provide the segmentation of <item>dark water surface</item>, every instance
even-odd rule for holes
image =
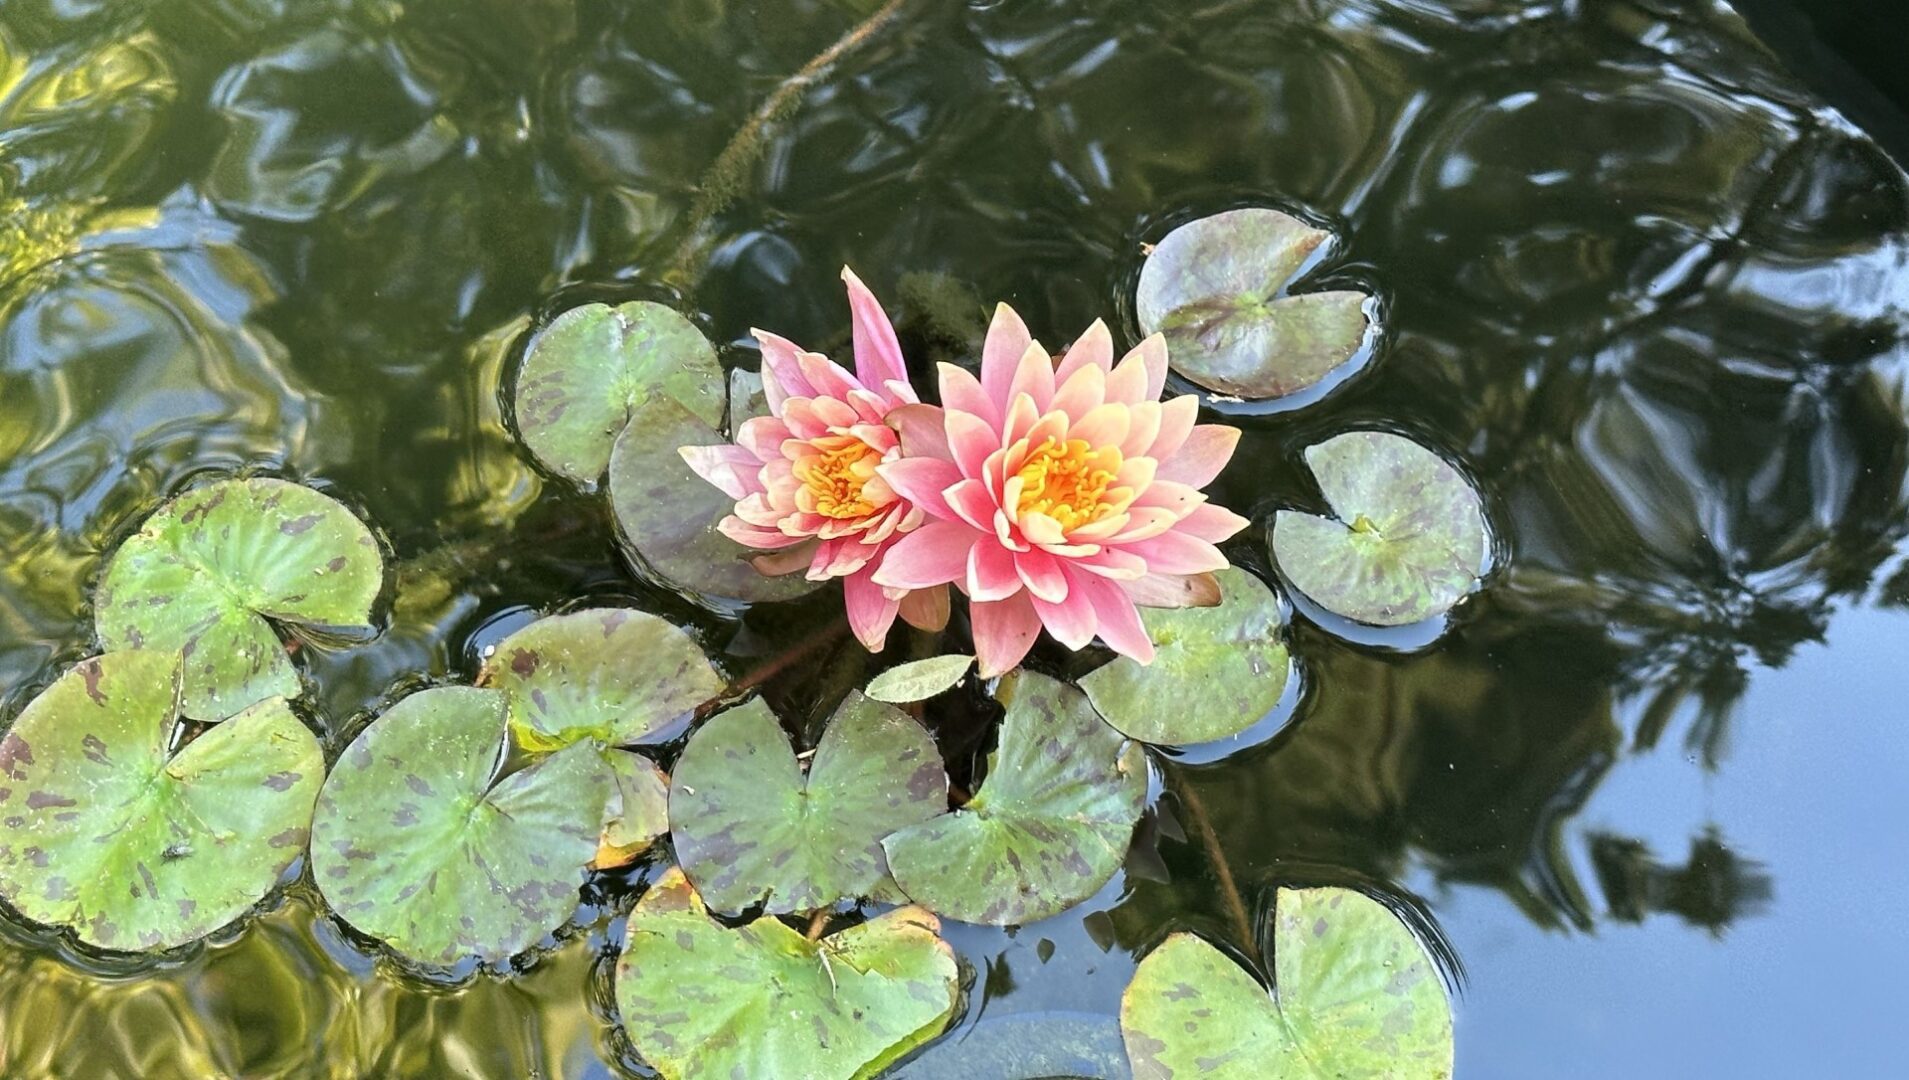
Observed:
[[[1349,239],[1327,269],[1381,293],[1386,327],[1372,362],[1309,410],[1237,417],[1248,439],[1215,496],[1256,521],[1311,498],[1299,451],[1346,425],[1407,429],[1466,463],[1488,495],[1502,550],[1494,574],[1444,635],[1349,644],[1296,619],[1303,691],[1238,744],[1160,761],[1165,794],[1125,872],[1079,911],[1016,931],[951,928],[974,982],[958,1036],[1027,1038],[1026,1013],[1113,1014],[1136,955],[1176,928],[1240,945],[1184,794],[1203,804],[1247,904],[1263,915],[1277,883],[1359,882],[1415,908],[1454,972],[1460,1077],[1896,1076],[1909,956],[1909,564],[1901,550],[1909,525],[1909,182],[1876,145],[1789,75],[1724,7],[1692,0],[1138,0],[1107,2],[916,0],[773,117],[760,158],[732,185],[706,181],[710,164],[778,85],[876,8],[872,0],[363,0],[0,0],[0,694],[8,715],[89,644],[88,584],[104,552],[162,498],[207,472],[260,467],[326,484],[384,531],[402,567],[387,636],[356,651],[313,650],[314,723],[333,737],[407,679],[469,676],[481,650],[539,608],[624,597],[696,623],[733,673],[840,614],[838,599],[724,621],[631,582],[601,505],[537,476],[504,428],[496,388],[533,320],[584,298],[674,297],[725,342],[760,324],[821,348],[846,342],[838,266],[851,262],[898,314],[916,362],[967,350],[982,300],[1009,299],[1050,343],[1124,307],[1141,243],[1183,217],[1249,201],[1296,207],[1337,225]],[[609,1077],[634,1066],[611,1021],[605,954],[636,876],[606,884],[581,933],[519,977],[446,989],[405,978],[326,919],[301,883],[250,928],[155,966],[81,957],[53,938],[0,922],[0,1077]],[[769,687],[785,712],[816,717],[870,668],[849,652]],[[1257,527],[1232,554],[1266,571]]]

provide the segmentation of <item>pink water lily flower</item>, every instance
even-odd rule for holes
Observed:
[[[955,582],[971,599],[973,634],[983,676],[1003,673],[1020,663],[1043,627],[1069,648],[1081,648],[1097,635],[1115,651],[1147,663],[1154,653],[1135,606],[1180,606],[1218,602],[1209,574],[1229,564],[1215,545],[1246,526],[1245,518],[1209,502],[1201,491],[1229,462],[1241,433],[1223,425],[1196,425],[1198,402],[1191,394],[1159,402],[1169,365],[1165,341],[1156,333],[1114,364],[1110,333],[1097,320],[1055,365],[1010,307],[999,306],[986,338],[979,380],[954,365],[940,365],[941,410],[919,405],[892,414],[908,453],[884,460],[877,471],[890,487],[932,518],[886,551],[873,580],[887,588],[922,589]]]
[[[917,403],[893,328],[875,297],[850,270],[843,268],[851,308],[854,373],[779,336],[753,329],[761,348],[763,385],[771,415],[748,420],[738,428],[735,445],[681,448],[679,452],[694,471],[738,502],[717,528],[742,546],[770,552],[754,560],[759,571],[772,576],[804,570],[809,580],[843,579],[848,618],[855,635],[870,651],[879,651],[897,614],[922,629],[939,630],[947,623],[948,601],[946,586],[920,590],[878,585],[871,579],[884,551],[924,521],[922,512],[879,475],[879,466],[900,456],[898,433],[885,421],[896,408]]]

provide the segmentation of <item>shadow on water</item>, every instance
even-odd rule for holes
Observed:
[[[1266,519],[1309,493],[1303,447],[1346,426],[1403,427],[1465,464],[1488,495],[1502,552],[1493,578],[1430,646],[1398,650],[1344,642],[1299,614],[1290,633],[1305,685],[1289,724],[1232,752],[1162,760],[1168,791],[1196,794],[1248,909],[1265,913],[1277,886],[1335,879],[1374,888],[1412,912],[1478,996],[1500,972],[1475,893],[1519,917],[1518,947],[1569,964],[1577,940],[1670,919],[1727,952],[1744,925],[1802,933],[1777,854],[1734,845],[1730,816],[1631,836],[1585,808],[1668,756],[1696,763],[1679,786],[1709,790],[1733,765],[1743,698],[1859,606],[1909,607],[1906,402],[1909,182],[1881,148],[1815,99],[1725,10],[1664,0],[1317,0],[994,4],[919,0],[776,119],[743,186],[708,200],[700,178],[765,97],[870,9],[864,0],[364,2],[7,0],[0,25],[0,692],[10,710],[88,646],[87,581],[127,523],[206,470],[264,468],[332,483],[387,534],[400,565],[390,633],[368,648],[311,650],[319,725],[333,736],[403,679],[469,675],[483,641],[524,610],[623,595],[695,623],[733,671],[835,614],[834,599],[720,621],[628,580],[601,505],[546,484],[513,446],[495,391],[525,331],[561,290],[654,293],[685,246],[709,238],[689,304],[722,342],[763,324],[800,341],[841,343],[838,266],[851,262],[898,311],[911,357],[971,357],[982,301],[1008,300],[1052,343],[1125,306],[1136,235],[1189,209],[1248,200],[1304,207],[1346,232],[1324,272],[1376,283],[1386,304],[1370,361],[1305,411],[1231,416],[1247,439],[1213,497],[1256,519],[1235,556],[1263,569]],[[55,941],[0,935],[0,1071],[10,1075],[607,1076],[634,1065],[582,988],[606,940],[600,930],[560,946],[523,978],[443,990],[388,976],[294,886],[285,904],[239,936],[133,979],[94,976]],[[1182,928],[1244,952],[1210,853],[1168,798],[1125,874],[1077,912],[1019,931],[950,928],[976,983],[954,1037],[1024,1014],[1113,1015],[1137,951]],[[818,717],[863,670],[854,658],[768,687],[780,707]],[[1460,1052],[1548,1037],[1468,1014],[1460,1001]],[[1714,995],[1746,1005],[1756,986],[1715,985]],[[1867,772],[1819,799],[1859,798]]]

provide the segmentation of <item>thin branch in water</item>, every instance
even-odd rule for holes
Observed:
[[[866,42],[892,21],[908,0],[889,0],[775,88],[724,147],[705,173],[690,212],[687,230],[665,276],[665,281],[684,289],[699,275],[709,247],[708,230],[711,220],[743,192],[748,174],[765,153],[767,136],[772,127],[794,110],[808,90],[821,81],[841,58]]]
[[[1222,897],[1236,937],[1256,967],[1263,964],[1249,915],[1216,832],[1195,789],[1183,781],[1177,788],[1177,794],[1206,851],[1222,890]]]

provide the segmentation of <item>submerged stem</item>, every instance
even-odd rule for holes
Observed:
[[[700,271],[708,252],[707,228],[712,218],[733,202],[744,186],[744,176],[764,154],[768,130],[798,104],[803,94],[822,79],[836,62],[869,39],[893,19],[907,0],[889,0],[776,87],[775,91],[760,104],[720,152],[704,175],[690,212],[687,231],[664,277],[670,283],[684,288]]]
[[[1222,890],[1222,897],[1236,936],[1252,963],[1261,965],[1260,952],[1247,910],[1215,830],[1195,789],[1190,785],[1183,783],[1178,788],[1177,794],[1206,851]]]
[[[828,908],[816,910],[813,914],[805,936],[808,941],[813,942],[819,941],[823,935],[828,915]]]

